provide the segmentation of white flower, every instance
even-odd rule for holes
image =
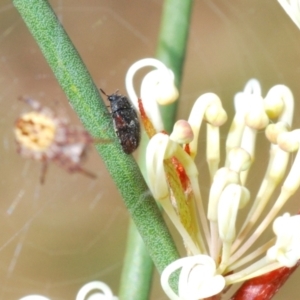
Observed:
[[[223,276],[216,274],[216,266],[213,259],[206,255],[197,255],[195,256],[185,257],[174,262],[167,267],[163,272],[161,276],[161,284],[168,297],[173,300],[196,300],[206,298],[220,293],[225,288],[225,280]],[[171,274],[179,268],[181,268],[178,287],[178,297],[169,285],[169,278]]]
[[[76,300],[118,300],[118,297],[115,297],[112,292],[108,285],[100,281],[94,281],[86,284],[80,289],[76,297]]]
[[[118,297],[115,297],[112,292],[110,288],[104,283],[100,281],[94,281],[86,284],[80,289],[76,297],[76,300],[118,300]],[[40,295],[28,295],[18,300],[50,300],[50,299]]]
[[[150,126],[151,120],[158,119],[147,107],[140,113],[150,140],[146,152],[146,160],[147,176],[150,189],[165,211],[182,237],[188,256],[171,263],[163,272],[161,278],[162,287],[170,298],[175,300],[200,299],[219,294],[226,286],[258,276],[283,266],[293,266],[300,257],[300,216],[292,217],[286,215],[275,220],[274,230],[277,237],[260,246],[248,255],[244,255],[273,221],[282,207],[300,187],[300,154],[299,150],[300,140],[300,130],[289,131],[291,127],[294,109],[293,96],[287,86],[279,85],[272,87],[264,98],[261,94],[261,89],[258,81],[252,79],[246,85],[244,90],[235,96],[235,113],[225,144],[226,155],[224,166],[220,167],[221,155],[220,137],[219,128],[227,121],[227,115],[218,96],[212,93],[207,93],[197,98],[187,121],[181,120],[175,124],[173,132],[169,135],[158,132],[162,130],[156,123]],[[266,131],[266,140],[270,142],[270,154],[268,166],[257,194],[251,192],[246,186],[249,170],[255,161],[256,139],[257,133]],[[204,120],[207,130],[207,142],[206,155],[211,183],[208,201],[204,206],[198,179],[199,172],[195,162],[196,153],[204,153],[199,150],[199,132]],[[261,223],[256,225],[277,187],[283,181],[281,191],[270,210],[264,216]],[[169,286],[169,277],[176,269],[181,269],[177,296]],[[236,226],[240,211],[246,205],[251,206],[240,230]],[[290,153],[297,150],[296,157],[289,171],[287,171]],[[153,94],[152,103],[156,100]],[[200,174],[203,176],[203,167]]]
[[[300,30],[300,1],[298,0],[278,0],[278,1],[285,11],[290,17],[292,20],[297,26]]]
[[[275,245],[269,249],[267,253],[267,257],[271,260],[277,261],[283,266],[289,267],[293,267],[297,262],[300,258],[300,215],[292,216],[287,213],[282,216],[283,217],[278,217],[273,224],[273,230],[277,237]]]

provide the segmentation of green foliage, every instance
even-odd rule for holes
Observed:
[[[169,263],[178,258],[177,250],[168,229],[154,200],[141,174],[138,166],[132,156],[125,154],[116,140],[110,117],[98,91],[80,57],[47,1],[43,0],[15,0],[13,2],[40,48],[72,106],[79,116],[84,125],[95,138],[111,139],[116,142],[96,145],[97,150],[104,161],[123,198],[125,203],[144,241],[149,253],[160,273]]]

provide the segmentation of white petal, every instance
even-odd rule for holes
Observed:
[[[211,257],[204,255],[197,255],[195,256],[186,257],[178,260],[169,265],[163,272],[161,276],[161,285],[168,296],[173,300],[196,300],[206,298],[220,293],[225,288],[225,279],[220,275],[215,274],[216,270],[216,266],[214,261]],[[178,294],[177,296],[169,286],[168,279],[172,273],[182,267],[179,279]]]

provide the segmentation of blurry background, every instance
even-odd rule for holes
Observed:
[[[0,0],[0,133],[1,137],[0,150],[1,167],[0,188],[0,299],[13,300],[29,294],[41,294],[53,299],[73,299],[81,286],[89,281],[98,280],[106,282],[117,295],[124,252],[128,214],[118,193],[101,160],[92,148],[85,165],[88,170],[97,173],[97,179],[93,180],[80,174],[69,174],[54,165],[50,165],[44,186],[39,184],[40,166],[39,162],[26,160],[16,154],[12,130],[15,119],[30,108],[16,99],[20,96],[30,96],[58,112],[66,115],[74,125],[80,122],[68,104],[66,99],[35,43],[17,12],[9,0]],[[242,90],[247,81],[254,77],[261,81],[264,96],[274,84],[284,83],[292,89],[296,100],[295,126],[299,127],[300,71],[300,32],[275,0],[230,0],[197,0],[194,4],[178,117],[187,118],[194,101],[202,93],[211,92],[218,93],[231,117],[233,107],[232,100],[235,93]],[[162,9],[162,0],[84,0],[59,0],[50,2],[80,54],[97,85],[110,94],[118,89],[125,94],[124,78],[127,70],[131,64],[142,58],[155,56],[156,42],[158,34]],[[261,144],[255,161],[261,166],[250,173],[249,182],[255,193],[267,162],[269,144]],[[300,287],[296,283],[300,277],[298,270],[274,299],[295,299],[292,295],[299,295]],[[208,185],[205,161],[199,157],[199,165],[203,194],[207,195]],[[156,276],[150,299],[166,299]],[[285,209],[295,213],[300,207],[299,192]],[[260,133],[259,141],[264,142],[264,134]],[[205,153],[205,136],[201,141]],[[221,134],[226,137],[226,125]]]

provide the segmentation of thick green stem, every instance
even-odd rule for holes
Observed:
[[[116,142],[96,145],[97,150],[103,159],[111,175],[117,186],[132,217],[159,272],[160,272],[170,263],[180,257],[170,234],[158,208],[143,178],[137,165],[131,155],[126,155],[122,150],[115,136],[110,117],[98,91],[81,59],[69,38],[46,0],[15,0],[13,2],[39,46],[71,104],[73,108],[78,114],[83,124],[95,138],[112,139]]]
[[[193,0],[165,0],[164,4],[162,20],[156,57],[164,63],[174,72],[175,78],[175,83],[178,89],[180,90],[184,62],[186,51],[191,15]],[[178,102],[178,101],[173,104],[166,106],[161,106],[161,111],[164,123],[164,127],[166,131],[171,132],[176,115]]]

